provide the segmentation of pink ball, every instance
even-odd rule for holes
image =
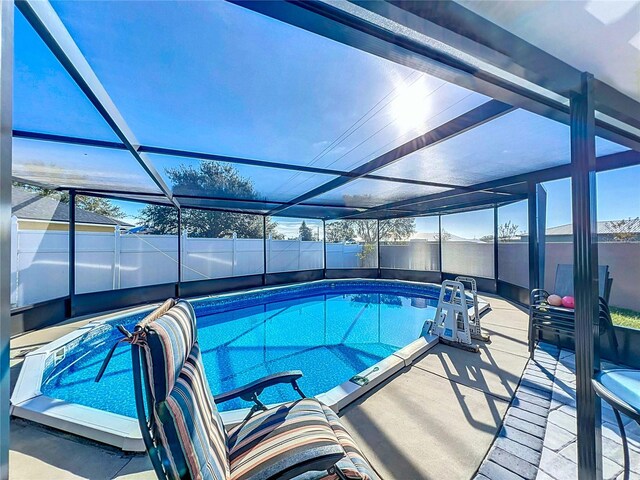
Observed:
[[[564,307],[573,309],[575,306],[574,297],[570,296],[566,296],[562,298],[562,304]]]
[[[563,302],[562,298],[558,295],[554,294],[548,296],[547,301],[549,305],[554,306],[560,306],[564,303]]]

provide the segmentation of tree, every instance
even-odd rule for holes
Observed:
[[[252,182],[244,177],[232,166],[213,161],[202,161],[195,167],[188,165],[180,165],[166,170],[167,175],[173,185],[174,194],[195,195],[206,197],[240,198],[249,200],[258,198]],[[228,212],[184,208],[182,212],[182,224],[189,236],[203,238],[231,237],[233,233],[242,238],[260,238],[263,233],[262,216]],[[177,211],[173,208],[148,204],[141,212],[139,216],[140,221],[159,234],[175,233],[177,222]],[[277,224],[267,218],[267,234],[272,234],[272,238],[280,237],[275,231]]]
[[[406,218],[400,218],[384,220],[380,220],[380,240],[388,240],[397,242],[399,241],[408,240],[415,231],[415,219],[408,217]]]
[[[327,224],[326,229],[326,238],[328,243],[354,242],[356,240],[366,244],[373,244],[377,242],[378,236],[378,228],[376,220],[338,220]],[[415,219],[411,218],[398,218],[400,219],[380,220],[380,239],[386,239],[396,241],[407,240],[415,231]]]
[[[354,242],[356,234],[352,223],[340,220],[326,224],[326,239],[327,243],[331,243]]]
[[[605,225],[607,232],[611,234],[614,241],[625,242],[633,241],[640,236],[640,217],[632,218],[630,217],[626,219],[607,221]]]
[[[311,241],[315,240],[314,234],[313,233],[311,229],[307,226],[306,221],[303,220],[302,223],[299,228],[299,239],[302,241]]]
[[[520,227],[516,224],[513,224],[510,220],[502,224],[498,225],[498,242],[505,242],[513,239],[513,238],[517,233]],[[494,236],[493,234],[480,237],[480,240],[484,242],[493,242]]]
[[[331,243],[352,242],[357,241],[363,243],[362,249],[358,255],[361,261],[361,266],[366,266],[367,262],[371,261],[378,239],[378,224],[376,220],[338,220],[327,225],[326,230],[326,234],[327,242]],[[380,239],[407,240],[415,230],[415,220],[412,218],[402,218],[380,221]]]
[[[447,232],[443,227],[441,233],[436,233],[435,238],[436,241],[440,242],[440,241],[444,242],[450,240],[452,236],[451,233]]]
[[[76,198],[76,207],[88,211],[115,219],[122,218],[126,215],[119,206],[115,205],[108,199],[97,197],[78,195]],[[70,200],[69,192],[61,191],[25,184],[18,182],[13,182],[13,185],[37,194],[44,197],[50,197],[62,203],[68,204]]]
[[[517,233],[520,227],[516,224],[513,224],[510,220],[498,226],[498,240],[504,242],[512,239]]]
[[[122,218],[126,215],[119,206],[113,204],[109,199],[87,196],[76,196],[76,206],[81,209],[86,210],[115,219]],[[68,196],[65,192],[67,199],[63,202],[68,203]]]

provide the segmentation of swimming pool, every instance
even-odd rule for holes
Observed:
[[[198,337],[211,390],[215,394],[240,386],[266,375],[286,370],[300,369],[304,375],[299,384],[307,396],[316,396],[337,410],[406,365],[438,341],[426,335],[423,327],[435,314],[440,287],[436,285],[394,281],[366,280],[326,280],[291,286],[275,287],[190,300],[197,315]],[[125,425],[136,417],[131,368],[130,346],[123,344],[118,347],[101,382],[95,384],[94,379],[108,350],[122,336],[115,327],[123,323],[129,330],[148,313],[147,309],[94,322],[40,350],[28,355],[12,400],[19,415],[34,398],[20,398],[20,379],[30,371],[39,375],[38,396],[48,400],[48,410],[62,409],[65,421],[73,416],[68,413],[71,407],[96,424],[95,411],[102,412],[97,417],[116,419]],[[273,404],[295,399],[297,394],[287,385],[267,389],[260,397],[264,403]],[[240,399],[218,406],[230,419],[233,413],[251,406]],[[30,357],[39,359],[39,369],[34,370]]]

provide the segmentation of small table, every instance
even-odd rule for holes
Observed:
[[[623,446],[624,462],[624,480],[629,480],[629,448],[623,423],[620,414],[622,413],[634,420],[640,425],[640,370],[628,369],[618,369],[604,370],[598,373],[592,381],[596,394],[609,404],[613,409],[620,431]]]

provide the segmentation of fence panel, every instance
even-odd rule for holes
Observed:
[[[335,269],[346,268],[360,268],[362,265],[362,261],[358,256],[362,251],[362,245],[356,244],[334,243],[326,243],[327,257],[327,268]]]
[[[499,270],[498,275],[499,279],[509,283],[527,288],[529,284],[528,249],[528,242],[498,242],[498,260]]]
[[[405,244],[380,244],[380,260],[381,268],[429,271],[439,271],[439,249],[438,242],[431,242],[424,240],[413,240]]]
[[[16,299],[16,306],[30,305],[39,302],[68,295],[68,232],[60,231],[18,231],[17,238],[17,257],[14,262],[16,269],[12,289],[15,293],[11,296]]]
[[[175,235],[118,235],[96,232],[77,232],[76,293],[83,293],[177,281],[177,239]],[[13,307],[28,305],[68,295],[68,232],[19,230],[14,226],[12,235],[11,286]],[[183,238],[183,281],[263,273],[263,239],[215,239]],[[640,242],[601,242],[599,246],[599,262],[609,266],[613,282],[610,305],[640,311],[640,296],[637,289],[640,284]],[[290,271],[322,268],[323,242],[300,242],[296,240],[268,240],[270,271]],[[493,243],[444,242],[445,261],[444,266],[446,272],[489,277],[493,276]],[[437,270],[437,242],[412,241],[405,245],[380,245],[381,264],[383,268]],[[529,282],[526,262],[519,261],[528,255],[526,243],[505,243],[499,245],[501,279],[523,286]],[[327,243],[327,268],[360,268],[369,262],[361,259],[362,244]],[[546,243],[545,287],[552,290],[557,263],[572,263],[572,243]]]
[[[442,261],[443,271],[450,273],[490,278],[494,278],[494,243],[458,241],[444,241],[442,244],[443,257]]]
[[[107,232],[76,232],[76,293],[80,294],[120,288],[120,274],[116,252],[119,252],[119,235]]]
[[[279,240],[267,239],[267,270],[269,273],[323,268],[323,251],[322,242],[291,240]]]
[[[121,288],[125,288],[156,284],[177,282],[177,235],[142,235],[138,236],[128,235],[122,235],[121,240],[120,268]]]

